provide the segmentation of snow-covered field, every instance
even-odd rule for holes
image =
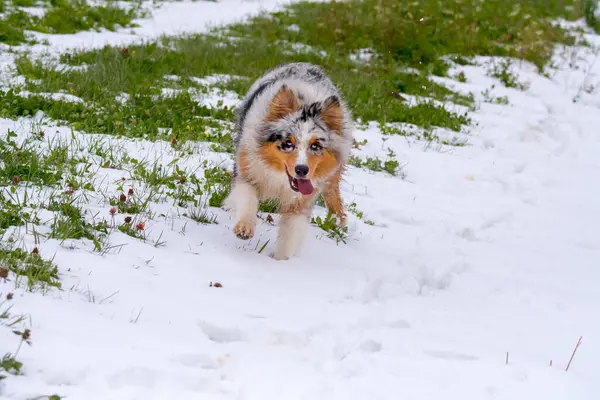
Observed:
[[[30,399],[54,393],[68,400],[149,399],[331,400],[420,399],[592,400],[600,398],[600,231],[600,60],[590,48],[572,48],[556,53],[558,68],[545,78],[526,64],[514,64],[520,80],[530,83],[526,91],[507,89],[485,73],[485,64],[463,67],[468,82],[437,79],[466,94],[472,91],[480,103],[464,147],[437,146],[399,136],[382,136],[375,124],[357,129],[356,139],[368,142],[354,153],[362,157],[377,155],[383,158],[391,147],[402,165],[405,178],[351,167],[343,187],[343,198],[364,213],[363,221],[351,214],[347,245],[327,238],[319,228],[312,226],[300,256],[282,263],[267,257],[274,247],[276,227],[262,222],[254,240],[242,243],[231,233],[233,222],[223,210],[214,209],[220,224],[207,225],[185,222],[166,204],[155,204],[156,216],[144,226],[149,239],[145,243],[120,233],[110,241],[118,250],[99,255],[88,240],[41,240],[39,253],[58,264],[62,289],[30,293],[10,282],[0,283],[2,297],[14,291],[11,314],[26,314],[33,344],[18,350],[23,373],[0,381],[0,399]],[[277,9],[277,1],[166,2],[134,32],[48,36],[52,49],[122,43],[167,33],[202,31],[208,23],[227,23],[263,9]],[[13,129],[21,138],[30,134],[32,124],[42,124],[48,140],[75,141],[84,152],[91,136],[31,118],[0,121],[0,136]],[[106,143],[133,158],[155,160],[167,166],[175,157],[168,143],[106,138]],[[184,163],[191,168],[207,159],[231,163],[227,154],[212,153],[201,145]],[[101,168],[95,178],[113,190],[128,171]],[[18,342],[10,330],[0,329],[0,355],[15,352]],[[96,198],[87,207],[108,220],[110,207]],[[483,102],[482,90],[508,98],[508,105]],[[34,236],[14,227],[30,251],[34,246]],[[580,335],[584,337],[568,371],[564,371]],[[589,42],[600,47],[600,36],[587,35]],[[4,71],[12,58],[4,53]],[[264,252],[257,251],[269,240]]]

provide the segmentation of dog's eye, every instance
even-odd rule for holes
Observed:
[[[311,151],[317,152],[321,150],[322,148],[322,147],[317,141],[310,146]]]
[[[280,149],[285,152],[289,152],[293,151],[295,147],[294,143],[289,140],[285,140],[287,141],[282,142],[280,146]]]

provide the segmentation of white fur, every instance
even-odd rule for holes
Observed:
[[[238,180],[232,185],[232,189],[225,202],[225,207],[230,209],[235,212],[235,222],[243,221],[256,225],[256,215],[258,211],[259,203],[258,195],[256,189],[251,185],[242,180]]]
[[[306,234],[309,224],[309,217],[305,214],[292,215],[288,214],[281,217],[276,249],[273,258],[277,260],[285,260],[292,256],[296,255],[301,246]]]

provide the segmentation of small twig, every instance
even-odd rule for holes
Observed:
[[[105,301],[111,298],[120,292],[118,289],[117,291],[116,291],[110,295],[99,301],[99,304],[101,304]]]
[[[549,366],[552,367],[552,360],[550,360]]]
[[[576,352],[582,341],[582,337],[581,335],[574,349],[570,359],[566,367],[565,371],[569,371],[568,370],[571,364]]]
[[[509,353],[507,350],[506,355],[506,365],[508,365],[509,357]]]
[[[144,309],[144,307],[142,307],[137,315],[135,319],[131,318],[130,317],[130,322],[135,324],[136,323],[137,323]]]

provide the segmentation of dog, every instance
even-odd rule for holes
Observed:
[[[307,63],[288,63],[272,69],[255,81],[236,110],[235,163],[230,193],[225,201],[225,206],[234,212],[236,222],[233,231],[238,238],[248,240],[254,236],[259,205],[261,201],[272,199],[279,201],[280,223],[275,251],[271,256],[277,260],[285,260],[298,253],[310,223],[309,219],[316,199],[322,194],[327,207],[345,225],[346,217],[339,187],[353,143],[352,126],[352,116],[338,89],[320,67]]]

